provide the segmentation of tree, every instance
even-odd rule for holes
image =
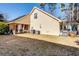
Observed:
[[[57,3],[48,3],[49,10],[47,11],[51,14],[54,15],[54,12],[56,8]]]
[[[79,7],[78,3],[69,3],[68,9],[66,10],[69,14],[67,15],[71,18],[67,19],[70,21],[76,21],[74,22],[78,21],[77,22],[79,21],[78,18],[79,20],[78,14],[79,16],[79,10],[78,12],[79,8]]]
[[[4,18],[3,14],[0,14],[0,21],[3,22],[5,18]]]
[[[8,18],[7,14],[4,14],[0,13],[0,22],[8,22],[7,18]]]
[[[9,27],[7,23],[3,14],[0,14],[0,34],[7,34],[9,31]]]
[[[65,4],[63,3],[61,3],[61,8],[64,8],[65,6]]]
[[[40,3],[40,7],[44,10],[45,10],[45,4],[47,3]]]
[[[0,34],[7,34],[9,30],[8,24],[5,22],[0,22]]]
[[[66,12],[65,5],[64,3],[60,3],[60,8],[61,12]]]

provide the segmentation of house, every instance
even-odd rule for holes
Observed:
[[[61,31],[62,20],[59,19],[44,11],[36,7],[34,7],[31,12],[27,15],[25,15],[14,20],[9,23],[9,26],[11,30],[15,33],[16,32],[20,33],[22,31],[27,30],[31,33],[35,34],[39,34],[52,35],[60,35]]]
[[[30,18],[30,31],[34,33],[42,34],[49,35],[60,35],[60,31],[61,33],[60,28],[60,24],[63,22],[61,20],[57,18],[46,12],[36,7],[34,7],[31,12],[30,15],[31,13]]]
[[[10,30],[13,34],[18,33],[24,32],[29,30],[30,26],[29,28],[30,24],[30,19],[29,21],[30,17],[29,18],[30,14],[26,15],[24,15],[13,20],[14,21],[9,22],[9,28]]]
[[[76,35],[79,35],[79,21],[77,20],[72,21],[64,20],[62,24],[62,31],[66,31],[66,33],[70,33],[68,34],[72,33]],[[64,34],[64,33],[63,32],[63,34]]]

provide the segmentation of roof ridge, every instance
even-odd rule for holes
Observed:
[[[16,21],[18,19],[23,17],[29,15],[29,13],[24,15],[23,15],[16,18],[9,22]]]
[[[33,7],[33,9],[37,9],[43,12],[51,17],[52,17],[61,22],[62,22],[62,20],[54,16],[43,10],[37,7]]]

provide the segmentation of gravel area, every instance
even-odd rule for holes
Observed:
[[[65,46],[52,43],[48,42],[35,39],[31,39],[22,37],[18,37],[10,35],[0,35],[0,56],[79,56],[79,49],[71,47],[69,47]]]

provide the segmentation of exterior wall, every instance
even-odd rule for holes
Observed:
[[[16,29],[16,24],[15,23],[11,23],[10,25],[9,23],[9,29],[14,30]]]
[[[9,29],[12,34],[15,35],[16,31],[16,24],[15,23],[11,23],[10,25],[9,23]]]
[[[29,14],[27,15],[26,15],[13,21],[9,23],[13,23],[22,24],[30,25],[30,14]]]
[[[33,13],[31,14],[30,19],[30,30],[34,29],[34,30],[38,31],[39,29],[40,33],[40,34],[53,35],[59,35],[60,33],[60,26],[59,21],[56,20],[47,15],[42,12],[41,12],[36,9],[35,9]],[[34,19],[34,13],[37,13],[37,19]]]
[[[27,32],[29,29],[29,25],[27,24],[22,24],[14,23],[10,23],[9,25],[9,29],[13,31],[11,32],[15,31],[15,33]],[[22,31],[21,32],[21,30],[22,30]]]
[[[79,30],[79,25],[76,27],[78,27],[77,30]]]
[[[29,26],[30,26],[30,14],[28,14],[18,18],[15,20],[14,20],[9,23],[9,29],[12,30],[12,31],[15,30],[16,31],[16,33],[19,33],[23,31],[23,32],[25,32],[29,30]],[[23,30],[21,31],[21,30]]]

